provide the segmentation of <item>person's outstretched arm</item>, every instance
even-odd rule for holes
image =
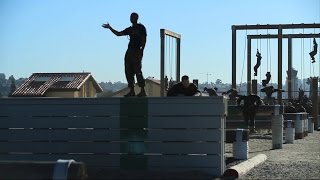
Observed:
[[[117,36],[124,36],[125,35],[122,31],[120,32],[112,28],[108,22],[107,24],[103,24],[102,27],[109,29],[110,29],[111,32]]]

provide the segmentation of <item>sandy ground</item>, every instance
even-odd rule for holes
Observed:
[[[320,179],[320,131],[316,131],[313,133],[309,133],[308,136],[303,139],[295,140],[294,144],[283,144],[283,149],[272,149],[272,137],[271,133],[265,130],[261,130],[256,134],[250,135],[249,146],[249,158],[253,157],[259,154],[264,154],[267,156],[267,160],[251,170],[245,175],[238,179],[314,179]],[[216,180],[227,179],[229,178],[216,177],[200,174],[191,173],[175,174],[148,174],[142,173],[144,176],[133,176],[136,177],[140,177],[137,179],[199,179]],[[112,176],[114,172],[96,171],[90,175],[88,179],[135,179],[131,176]],[[245,160],[237,160],[233,159],[232,150],[232,144],[225,144],[226,160],[226,169],[242,162]]]
[[[315,131],[314,133],[310,133],[303,139],[295,140],[294,144],[283,144],[283,149],[272,149],[272,135],[266,131],[261,131],[254,135],[250,135],[249,146],[249,158],[255,156],[259,154],[264,154],[267,156],[267,160],[263,163],[249,171],[246,175],[239,179],[320,179],[320,131]],[[226,157],[232,157],[232,144],[226,144]],[[235,161],[227,164],[227,168],[234,165],[239,163],[243,161]]]

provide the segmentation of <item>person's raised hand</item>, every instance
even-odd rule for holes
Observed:
[[[105,24],[103,24],[102,27],[105,28],[110,29],[111,27],[109,23]]]

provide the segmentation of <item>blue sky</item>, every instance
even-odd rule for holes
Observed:
[[[200,0],[196,1],[170,0],[153,1],[149,0],[124,0],[120,1],[98,0],[0,0],[0,71],[8,76],[12,74],[16,77],[28,77],[34,72],[91,72],[97,81],[121,81],[126,82],[124,74],[123,60],[128,42],[128,37],[116,37],[108,30],[101,27],[102,23],[109,22],[116,30],[122,30],[131,25],[129,18],[131,12],[137,12],[140,16],[139,21],[146,26],[148,35],[143,62],[144,77],[152,76],[156,78],[160,78],[160,36],[159,32],[161,28],[170,30],[182,35],[181,54],[181,74],[188,74],[191,79],[198,79],[201,83],[207,80],[206,72],[210,81],[214,81],[219,78],[224,82],[231,82],[231,25],[256,24],[320,23],[320,0],[267,0],[263,1],[251,0]],[[308,55],[311,50],[311,42],[309,38],[302,41],[298,38],[294,43],[293,66],[297,69],[303,71],[298,75],[306,79],[309,75],[319,75],[319,55],[317,55],[317,63],[311,66]],[[263,59],[261,67],[262,72],[257,79],[264,79],[264,73],[270,69],[275,83],[277,77],[276,65],[277,49],[276,40],[270,40],[270,50],[266,48],[266,40],[254,41],[252,50],[254,54],[257,42],[261,45]],[[243,58],[245,30],[238,33],[237,66],[237,83],[241,82],[241,74]],[[301,30],[294,30],[294,33],[320,33],[319,29]],[[267,69],[266,57],[268,50],[271,56],[269,62],[273,65]],[[254,31],[247,31],[248,34],[266,33],[266,31]],[[283,51],[287,53],[285,39]],[[247,80],[245,71],[242,80]],[[305,50],[301,51],[301,47],[304,43]],[[284,63],[288,54],[284,53]],[[269,33],[277,32],[270,29]],[[283,68],[288,68],[285,62]],[[292,33],[291,30],[284,33]]]

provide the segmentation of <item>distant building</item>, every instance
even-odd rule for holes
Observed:
[[[292,78],[292,86],[291,88],[293,92],[292,94],[292,98],[297,98],[299,93],[299,80],[297,76],[298,75],[298,71],[296,69],[292,68],[291,76]],[[288,89],[288,79],[289,73],[287,70],[286,86]],[[287,98],[289,98],[288,96]]]
[[[63,97],[67,98],[86,97],[96,97],[96,93],[99,93],[103,91],[99,85],[94,79],[91,73],[85,72],[87,73],[34,73],[20,86],[12,93],[12,97]]]
[[[158,80],[151,78],[147,78],[146,80],[146,84],[145,88],[147,95],[147,96],[152,97],[160,97],[160,80]],[[112,97],[122,97],[129,92],[130,89],[127,87],[125,88],[113,93]],[[140,87],[136,84],[135,88],[134,88],[137,95],[140,91]]]

